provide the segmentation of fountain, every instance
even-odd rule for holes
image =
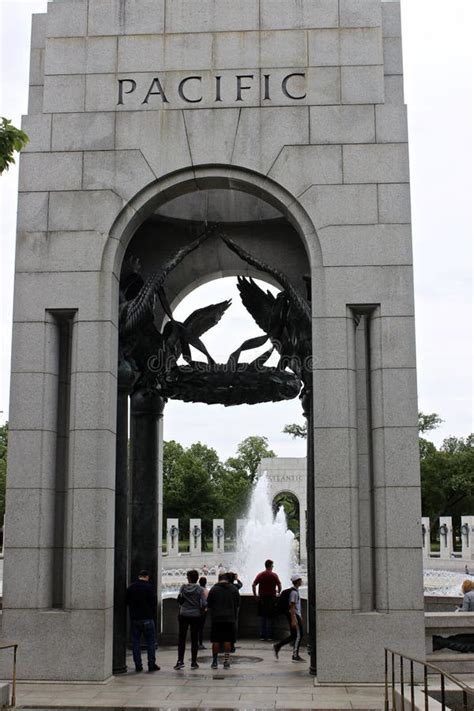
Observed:
[[[284,510],[281,505],[274,517],[269,491],[268,479],[265,471],[258,480],[253,490],[247,515],[238,540],[235,567],[243,584],[242,593],[251,593],[251,585],[256,575],[264,569],[264,561],[269,558],[274,561],[274,569],[280,578],[283,588],[290,586],[290,575],[295,572],[294,545],[294,534],[288,529]]]

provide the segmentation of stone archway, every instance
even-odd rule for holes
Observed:
[[[148,214],[129,241],[123,256],[122,280],[129,279],[128,264],[138,258],[144,266],[144,279],[163,267],[172,254],[192,242],[205,220],[195,220],[196,201],[207,195],[206,210],[218,212],[220,228],[254,254],[284,272],[303,299],[308,298],[308,284],[311,266],[308,262],[306,246],[286,215],[287,210],[272,196],[272,204],[262,199],[263,191],[243,181],[243,172],[239,170],[240,178],[231,182],[217,173],[200,184],[200,191],[195,193],[195,183],[184,180],[165,192],[166,202],[159,192],[141,211],[142,216]],[[132,397],[131,416],[131,437],[130,512],[130,559],[127,566],[125,553],[128,539],[126,494],[128,485],[127,465],[124,460],[126,431],[125,426],[128,419],[128,393],[134,388],[128,369],[120,367],[119,372],[119,400],[118,411],[116,504],[114,669],[116,673],[125,670],[125,618],[124,591],[129,566],[133,578],[142,567],[149,569],[156,581],[161,567],[159,549],[154,543],[158,538],[161,525],[159,512],[161,507],[159,462],[160,458],[160,432],[165,401],[156,394],[145,397],[136,392]],[[243,274],[263,277],[258,270],[250,267],[228,249],[221,240],[211,238],[195,251],[192,258],[179,264],[165,282],[166,297],[171,304],[178,301],[198,284],[220,276]],[[157,300],[154,323],[161,323],[165,315]]]

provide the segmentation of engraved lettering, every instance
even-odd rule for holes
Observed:
[[[187,82],[195,80],[202,82],[202,76],[189,76],[182,80],[179,84],[178,89],[178,93],[181,99],[189,103],[198,103],[202,101],[202,97],[195,99],[191,99],[184,94],[184,88]]]
[[[303,95],[296,96],[290,93],[288,89],[288,81],[294,77],[301,77],[305,78],[305,73],[293,73],[284,77],[282,81],[282,91],[285,96],[290,99],[295,100],[302,100],[307,97],[305,92]]]
[[[162,103],[169,103],[162,86],[160,81],[158,77],[155,77],[152,82],[144,100],[143,100],[142,104],[147,104],[150,96],[158,95],[162,97]],[[156,85],[156,90],[153,89]]]
[[[264,74],[264,94],[263,99],[266,100],[270,100],[270,95],[269,91],[270,87],[269,88],[270,75],[268,74]]]
[[[221,81],[222,77],[220,76],[216,76],[216,97],[215,101],[222,101],[221,94]]]
[[[119,83],[119,87],[118,100],[117,104],[119,105],[124,104],[123,96],[125,92],[125,94],[129,94],[135,91],[136,87],[136,81],[132,79],[120,79],[118,83]],[[124,91],[124,85],[126,81],[130,85],[130,89]]]
[[[242,80],[245,79],[249,79],[253,80],[254,79],[254,75],[236,75],[237,83],[237,101],[243,101],[242,95],[242,91],[244,90],[248,90],[252,88],[251,86],[243,86],[242,84]]]

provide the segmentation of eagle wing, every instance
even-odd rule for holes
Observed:
[[[187,332],[196,338],[198,338],[203,334],[216,325],[221,319],[226,310],[228,309],[231,304],[231,300],[224,301],[195,310],[184,322],[184,327]]]
[[[272,335],[270,332],[272,328],[273,316],[276,304],[276,298],[268,291],[263,291],[255,282],[252,278],[248,278],[237,276],[237,287],[239,291],[243,305],[251,315],[259,327],[267,334]]]

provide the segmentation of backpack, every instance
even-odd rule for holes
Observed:
[[[294,589],[293,586],[282,591],[276,602],[276,610],[277,614],[289,614],[289,608],[290,604],[289,600],[290,594]]]

